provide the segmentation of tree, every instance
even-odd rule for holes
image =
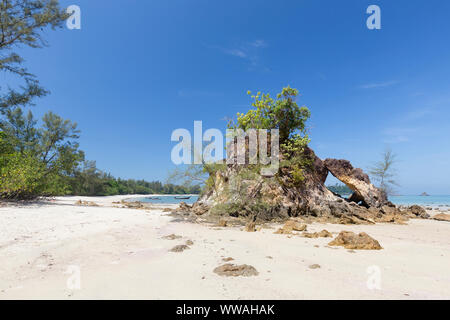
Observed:
[[[395,179],[396,174],[394,166],[397,160],[395,155],[389,147],[382,154],[382,160],[376,163],[369,169],[369,173],[373,179],[379,183],[379,188],[387,194],[392,194],[394,191],[394,187],[399,185],[398,184]]]
[[[45,96],[48,92],[40,86],[38,81],[34,75],[30,73],[22,65],[24,61],[22,57],[14,50],[25,45],[32,48],[40,48],[47,45],[42,35],[42,31],[48,27],[54,29],[58,27],[62,27],[64,20],[70,16],[61,9],[57,0],[0,0],[0,71],[8,72],[23,79],[25,83],[19,90],[8,88],[7,92],[0,96],[0,112],[2,113],[11,108],[30,105],[34,98]]]
[[[244,131],[251,129],[263,129],[268,130],[275,129],[279,129],[279,140],[280,146],[285,156],[283,165],[292,167],[297,180],[303,180],[303,170],[305,166],[309,164],[309,159],[305,159],[303,153],[309,141],[305,126],[306,122],[310,116],[310,110],[306,107],[299,107],[295,100],[299,93],[297,89],[293,89],[288,86],[282,89],[281,93],[278,94],[276,99],[271,98],[269,94],[264,94],[260,92],[253,96],[249,90],[248,93],[253,100],[251,109],[246,113],[238,113],[236,123],[231,120],[227,123],[230,129],[241,129]],[[184,183],[186,185],[205,186],[207,190],[216,186],[216,173],[225,168],[224,164],[219,163],[207,164],[203,159],[203,163],[199,165],[192,165],[173,170],[169,175],[169,181],[175,181]],[[259,167],[255,165],[257,170],[254,171],[259,171]]]
[[[190,193],[199,193],[202,186],[213,187],[215,186],[215,178],[216,172],[225,167],[225,165],[220,163],[207,163],[203,161],[201,165],[193,164],[189,165],[182,169],[178,168],[175,169],[170,172],[167,181],[168,184],[175,183],[180,183],[182,187],[188,190],[195,191]]]
[[[253,109],[249,110],[246,114],[238,113],[237,126],[230,123],[229,127],[236,127],[245,131],[249,129],[279,129],[280,145],[286,143],[288,139],[292,138],[296,132],[298,134],[293,138],[298,138],[298,136],[306,137],[306,131],[305,124],[310,116],[310,111],[306,106],[299,107],[295,99],[299,93],[297,89],[288,87],[282,88],[282,92],[277,95],[277,99],[271,98],[269,94],[263,94],[259,92],[255,95],[251,96],[254,101],[252,102]],[[251,95],[250,90],[247,94]]]
[[[0,122],[0,130],[2,130],[2,148],[1,162],[3,175],[0,182],[0,192],[4,198],[27,198],[41,194],[65,194],[68,190],[67,180],[63,177],[72,175],[80,162],[84,160],[84,153],[78,149],[77,141],[79,132],[76,128],[77,125],[50,112],[44,115],[42,127],[38,127],[30,111],[25,117],[21,108],[7,110],[5,121]]]
[[[30,152],[26,152],[22,153],[14,153],[6,155],[2,155],[3,164],[0,168],[0,197],[8,199],[29,199],[35,197],[43,188],[42,180],[45,173],[42,163],[37,160]]]
[[[5,139],[9,141],[10,145],[14,146],[17,151],[22,153],[26,150],[34,150],[38,139],[37,131],[35,127],[37,122],[36,122],[31,111],[29,111],[25,117],[24,113],[21,107],[16,108],[7,110],[5,113],[6,120],[0,121],[0,130],[2,130],[5,135]]]
[[[0,72],[10,73],[24,82],[17,88],[0,88],[0,126],[1,140],[0,161],[2,174],[0,184],[0,196],[8,198],[27,198],[40,194],[61,192],[68,187],[63,176],[72,173],[78,162],[84,158],[84,154],[78,150],[76,125],[50,112],[44,116],[42,128],[36,127],[37,122],[30,111],[25,115],[23,108],[33,105],[33,99],[47,95],[48,91],[41,87],[37,78],[23,66],[24,60],[15,50],[25,47],[41,48],[47,45],[42,32],[47,28],[55,29],[63,26],[64,21],[69,16],[59,5],[58,0],[0,0]]]

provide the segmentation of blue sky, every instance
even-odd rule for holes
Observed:
[[[46,32],[50,47],[38,50],[22,49],[26,65],[53,94],[39,101],[33,111],[38,115],[50,110],[77,122],[82,132],[81,146],[89,159],[96,160],[99,168],[124,178],[165,179],[171,167],[170,152],[175,143],[170,142],[171,131],[178,128],[193,130],[193,120],[202,120],[204,128],[225,129],[226,123],[223,119],[248,110],[250,103],[246,90],[277,93],[286,85],[298,88],[302,95],[298,103],[308,106],[313,114],[309,124],[312,147],[321,158],[347,158],[356,166],[365,169],[378,159],[385,146],[390,146],[398,156],[397,170],[401,194],[416,194],[424,191],[436,194],[450,194],[450,125],[450,42],[450,1],[368,1],[360,0],[324,1],[310,0],[300,1],[120,0],[72,0],[60,2],[65,6],[78,4],[82,12],[82,29]],[[382,17],[382,30],[369,30],[366,26],[366,8],[371,4],[380,5]]]

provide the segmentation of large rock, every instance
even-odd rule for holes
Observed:
[[[281,165],[278,173],[274,176],[261,175],[253,166],[232,164],[224,165],[209,178],[211,183],[196,203],[191,207],[191,212],[213,217],[235,217],[247,221],[251,220],[256,222],[273,221],[283,222],[295,217],[302,217],[325,222],[349,224],[372,224],[380,220],[386,214],[381,207],[397,209],[387,201],[383,193],[370,183],[368,176],[359,169],[354,169],[348,161],[330,159],[323,161],[309,148],[305,148],[303,158],[305,165],[299,169],[292,165]],[[329,170],[355,191],[353,198],[354,202],[343,198],[327,189],[325,183]],[[401,215],[400,211],[396,212],[396,216]],[[390,218],[389,221],[399,220]],[[354,199],[358,196],[359,200]]]
[[[427,212],[423,207],[416,205],[412,205],[414,206],[410,206],[407,210],[413,214],[415,216],[424,219],[428,219],[430,216]]]
[[[386,195],[372,184],[367,174],[366,174],[359,168],[354,168],[349,161],[345,160],[330,159],[326,159],[324,163],[326,167],[331,173],[336,178],[347,185],[354,192],[349,200],[357,203],[361,203],[363,206],[370,207],[376,207],[378,208],[388,203]]]

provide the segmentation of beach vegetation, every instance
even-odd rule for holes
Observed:
[[[370,177],[377,182],[380,189],[388,195],[395,193],[395,187],[399,185],[396,179],[396,174],[395,165],[397,161],[397,157],[395,153],[388,147],[382,154],[382,159],[374,164],[369,170]]]
[[[344,184],[343,184],[336,183],[336,184],[327,186],[327,189],[337,194],[342,195],[351,195],[353,192],[349,187]]]
[[[280,144],[285,144],[295,133],[306,135],[306,122],[310,116],[310,112],[308,108],[304,106],[300,107],[295,100],[299,94],[298,90],[287,86],[277,95],[276,99],[272,98],[269,93],[265,94],[260,92],[254,95],[249,91],[248,92],[252,99],[252,108],[246,113],[238,113],[236,123],[229,121],[229,127],[246,131],[250,129],[265,129],[269,130],[274,129],[279,129]]]

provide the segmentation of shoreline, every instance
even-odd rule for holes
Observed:
[[[407,225],[387,224],[365,225],[341,225],[317,223],[308,224],[308,232],[317,232],[325,228],[336,236],[342,230],[365,232],[379,241],[384,250],[377,251],[351,250],[328,246],[331,238],[307,239],[302,237],[273,234],[280,225],[274,223],[255,233],[244,232],[240,226],[220,228],[213,225],[177,221],[161,209],[141,210],[114,207],[112,203],[135,195],[104,197],[56,197],[50,200],[31,204],[0,207],[0,299],[258,299],[450,299],[450,277],[447,270],[450,263],[450,223],[431,220],[409,220]],[[222,277],[212,272],[215,268],[226,263],[245,264],[253,266],[260,274],[250,277]],[[372,266],[379,267],[381,278],[381,289],[369,289],[367,284]],[[74,278],[73,268],[80,271],[81,289],[69,287],[68,283]],[[169,252],[174,246],[184,244],[189,240],[194,243],[184,252]],[[101,206],[95,207],[73,205],[77,200],[92,201]],[[172,234],[182,237],[171,241],[162,238]],[[309,269],[314,264],[320,265],[319,269]],[[223,262],[228,257],[234,258],[232,262]],[[177,205],[163,205],[172,208]]]

